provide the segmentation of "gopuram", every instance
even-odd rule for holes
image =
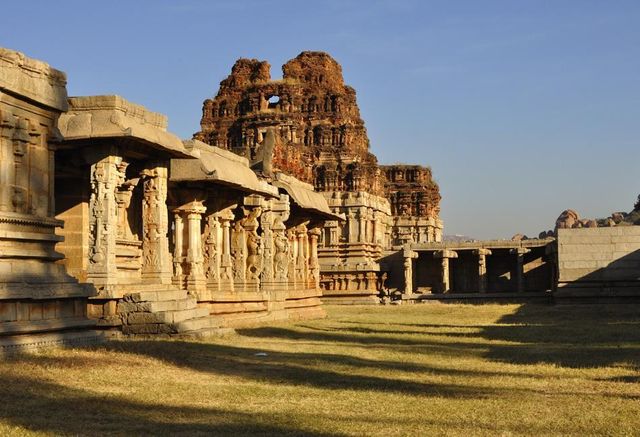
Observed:
[[[276,133],[272,167],[310,184],[325,197],[332,211],[345,216],[345,220],[327,220],[320,233],[318,253],[324,301],[339,303],[376,303],[384,281],[378,260],[394,248],[410,242],[423,243],[441,241],[443,224],[439,218],[439,188],[432,178],[430,169],[418,166],[379,166],[376,158],[369,150],[369,143],[364,122],[360,116],[355,90],[344,83],[341,66],[325,52],[304,52],[282,66],[283,76],[282,80],[272,80],[268,62],[241,58],[235,63],[229,76],[221,82],[217,96],[204,101],[201,129],[193,138],[214,146],[231,151],[252,161],[259,158],[266,133],[271,129]]]

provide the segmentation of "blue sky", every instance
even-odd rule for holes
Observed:
[[[247,57],[270,61],[273,78],[281,77],[281,65],[304,50],[326,50],[342,65],[346,82],[355,88],[373,149],[381,163],[414,163],[431,166],[441,189],[445,232],[484,238],[508,238],[519,232],[532,236],[551,227],[562,209],[575,208],[583,217],[601,217],[620,210],[629,211],[640,191],[640,1],[543,0],[353,1],[130,1],[35,1],[3,2],[0,44],[47,62],[67,73],[69,95],[117,94],[169,116],[169,130],[188,139],[199,127],[202,100],[213,95],[237,58]]]

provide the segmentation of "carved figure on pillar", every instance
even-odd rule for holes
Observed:
[[[274,245],[275,249],[274,262],[275,278],[282,280],[287,279],[288,275],[289,259],[290,247],[289,240],[285,235],[285,227],[281,220],[277,220],[273,227],[274,233]]]
[[[233,280],[233,259],[231,253],[231,221],[235,217],[230,209],[224,209],[219,215],[222,231],[222,246],[220,280],[232,287],[233,285],[232,278]]]
[[[122,161],[120,157],[111,155],[91,165],[91,192],[89,209],[91,212],[89,228],[89,256],[88,277],[97,282],[115,281],[117,277],[116,256],[117,206],[115,191],[124,176],[117,168]]]
[[[240,221],[236,221],[233,227],[231,239],[231,252],[233,276],[234,280],[244,280],[246,277],[246,266],[245,262],[246,256],[246,246],[245,231]]]
[[[166,201],[167,197],[167,181],[168,173],[166,165],[158,164],[151,168],[144,170],[141,174],[144,181],[143,220],[143,261],[142,274],[143,280],[171,283],[171,256],[169,252],[168,235],[168,214]]]
[[[219,241],[220,225],[217,216],[214,214],[210,214],[207,218],[204,233],[205,274],[209,282],[214,282],[220,279],[219,264],[220,264]]]
[[[262,207],[255,207],[248,211],[246,218],[242,221],[242,225],[245,231],[247,248],[247,262],[246,266],[247,278],[253,280],[259,279],[262,269],[262,256],[263,250],[262,243],[262,239],[258,234],[257,230],[259,225],[258,219],[262,212]]]

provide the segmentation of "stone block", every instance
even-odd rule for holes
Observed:
[[[140,305],[136,303],[132,302],[128,302],[122,301],[117,303],[117,313],[121,314],[126,313],[128,313],[140,311],[139,307]]]
[[[15,302],[0,302],[0,322],[13,321],[17,320],[17,311]]]
[[[123,325],[122,328],[123,333],[128,335],[135,334],[155,334],[159,333],[160,325],[156,324],[138,324],[134,325]]]
[[[35,321],[42,320],[43,316],[42,305],[42,303],[38,302],[35,302],[31,303],[30,308],[29,320]]]
[[[42,307],[43,315],[43,319],[45,320],[54,319],[58,317],[58,302],[53,301],[51,302],[43,302]]]
[[[561,268],[570,269],[592,269],[597,268],[597,264],[595,261],[577,260],[575,261],[565,261],[561,264]]]
[[[640,246],[639,244],[631,243],[614,243],[613,246],[613,251],[620,252],[627,252],[629,253],[634,252],[640,250]]]
[[[74,301],[70,300],[64,300],[59,302],[59,317],[64,318],[74,317],[75,315],[75,306]]]
[[[158,318],[157,314],[151,313],[130,313],[127,317],[127,323],[132,325],[139,324],[152,324],[162,322]]]
[[[616,235],[611,237],[612,244],[613,243],[637,243],[636,245],[639,249],[640,247],[640,235]]]

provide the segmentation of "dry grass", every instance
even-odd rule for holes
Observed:
[[[459,305],[429,304],[403,307],[329,307],[329,319],[240,330],[238,335],[202,342],[170,341],[120,341],[93,349],[53,350],[0,362],[0,434],[141,435],[145,434],[310,435],[635,435],[640,434],[640,305],[615,306]]]

